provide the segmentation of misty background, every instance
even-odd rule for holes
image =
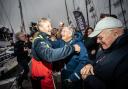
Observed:
[[[66,11],[65,4],[65,0],[20,0],[22,5],[23,17],[25,25],[25,29],[29,34],[29,29],[31,22],[37,22],[39,18],[45,17],[46,18],[50,19],[53,25],[53,27],[58,27],[60,21],[62,21],[67,25],[68,25]],[[2,27],[3,26],[8,28],[11,29],[11,26],[9,25],[12,25],[12,29],[13,27],[15,33],[19,31],[21,31],[21,19],[19,5],[19,0],[0,0],[0,27]],[[89,22],[90,26],[94,27],[96,23],[99,19],[101,13],[109,13],[109,0],[89,0],[90,2],[88,5],[89,18]],[[85,0],[66,0],[67,4],[68,11],[70,19],[70,20],[72,23],[72,25],[76,26],[75,18],[74,17],[73,13],[74,9],[75,9],[79,8],[80,12],[81,10],[85,18],[85,21],[87,21],[86,11],[86,7]],[[118,18],[124,22],[122,13],[121,8],[118,2],[120,0],[111,0],[111,13],[117,15]],[[125,14],[126,22],[128,22],[128,0],[122,0],[123,2],[123,9],[124,9],[123,13]],[[127,25],[128,27],[128,24]]]

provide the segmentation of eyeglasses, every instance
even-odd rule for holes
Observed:
[[[97,35],[97,40],[100,40],[100,42],[103,38],[104,37],[98,36]]]

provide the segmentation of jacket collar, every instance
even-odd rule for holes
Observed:
[[[39,32],[41,33],[37,34],[43,36],[43,38],[47,39],[48,37],[49,39],[49,35],[43,32]]]
[[[82,34],[80,32],[76,32],[74,37],[68,42],[66,43],[73,44],[74,44],[80,41],[82,41]]]

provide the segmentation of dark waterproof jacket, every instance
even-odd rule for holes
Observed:
[[[107,89],[128,89],[128,36],[127,34],[123,34],[125,35],[120,36],[112,45],[109,49],[100,51],[97,57],[97,60],[94,65],[95,76],[102,81],[105,85],[106,87],[107,85]]]
[[[82,43],[82,39],[80,35],[78,34],[77,33],[77,37],[71,40],[70,42],[64,44],[71,44],[69,45],[78,44],[80,47],[80,53],[75,53],[68,57],[67,59],[69,59],[68,63],[66,65],[65,63],[64,69],[66,71],[68,72],[63,72],[62,70],[62,73],[67,73],[67,78],[71,80],[72,81],[77,81],[81,79],[80,71],[83,67],[84,66],[88,63],[89,63],[87,50],[86,49],[83,42]]]
[[[52,46],[51,42],[47,34],[43,33],[39,33],[36,38],[35,38],[33,43],[32,46],[32,54],[33,58],[32,56],[31,71],[31,75],[33,80],[36,79],[41,78],[40,81],[40,83],[39,83],[41,87],[41,89],[54,89],[54,85],[52,75],[53,75],[52,72],[52,62],[57,61],[63,59],[68,56],[74,52],[74,47],[69,45],[64,46],[63,48],[59,48],[53,49]],[[35,89],[37,89],[38,86],[37,85]]]
[[[86,47],[88,52],[89,58],[90,59],[94,61],[96,59],[96,55],[99,47],[98,46],[97,42],[95,41],[97,40],[96,37],[91,37],[93,38],[88,37],[86,38],[84,38],[84,43]],[[95,53],[93,55],[92,52],[94,49],[95,51]]]
[[[47,34],[43,33],[39,33],[38,35],[39,37],[39,35],[43,37],[44,38],[40,38],[36,39],[35,40],[32,46],[32,54],[35,59],[36,57],[36,59],[41,61],[42,60],[46,61],[47,62],[52,62],[60,60],[65,58],[74,52],[74,47],[69,45],[64,46],[63,48],[59,48],[53,49],[52,46],[51,42]]]
[[[26,51],[24,51],[24,47],[26,47],[25,44],[25,42],[23,41],[17,41],[14,46],[14,51],[15,55],[17,58],[18,63],[24,62],[22,63],[27,62],[28,58],[28,52]]]

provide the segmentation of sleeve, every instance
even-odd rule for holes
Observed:
[[[54,49],[52,47],[48,47],[47,48],[48,44],[44,42],[38,42],[36,47],[35,50],[37,54],[39,57],[40,58],[45,60],[49,62],[57,61],[65,58],[74,52],[74,47],[69,45],[67,45],[62,48],[58,48]]]
[[[59,48],[64,47],[65,43],[63,40],[59,39],[56,41],[51,41],[52,47],[52,48],[56,49],[54,48]]]
[[[74,71],[69,78],[73,81],[81,79],[80,71],[86,64],[90,63],[88,58],[88,54],[86,49],[83,43],[79,43],[79,44],[81,48],[81,50],[79,56],[79,63],[75,69]]]

